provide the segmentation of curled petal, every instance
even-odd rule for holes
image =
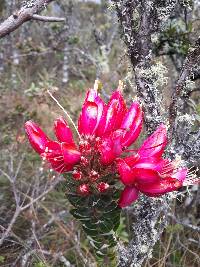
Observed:
[[[55,141],[48,141],[46,145],[45,152],[41,153],[41,156],[47,160],[51,163],[55,163],[55,164],[62,161],[63,163],[63,158],[61,150],[61,146],[60,143],[59,143]]]
[[[123,208],[130,205],[135,201],[136,201],[139,195],[139,191],[134,187],[128,187],[128,186],[122,191],[119,201],[119,203],[118,203],[121,208]]]
[[[184,182],[186,178],[188,171],[188,169],[186,168],[181,168],[179,169],[174,173],[173,174],[171,177],[176,179],[181,182]]]
[[[66,165],[64,162],[64,161],[60,162],[50,162],[51,164],[52,169],[57,172],[60,173],[62,173],[70,171],[73,169],[73,166],[69,165]]]
[[[49,141],[48,143],[47,141],[45,152],[41,154],[42,157],[47,160],[50,164],[52,169],[59,173],[63,173],[69,171],[73,168],[73,166],[65,164],[61,149],[61,144],[55,141]]]
[[[63,142],[65,142],[69,144],[74,144],[73,136],[72,132],[67,123],[63,118],[59,118],[55,120],[54,124],[54,128],[56,136],[58,140],[58,141]]]
[[[142,128],[143,117],[143,113],[140,106],[138,102],[134,102],[131,106],[129,110],[122,121],[121,128],[126,130],[127,131],[124,137],[122,142],[123,146],[129,146],[136,140],[140,133]]]
[[[170,174],[173,172],[174,167],[171,161],[167,159],[163,159],[152,157],[148,158],[142,158],[135,163],[133,167],[136,168],[149,169],[160,172],[160,173],[164,175],[165,173]]]
[[[79,151],[75,148],[75,146],[64,143],[62,143],[61,146],[63,156],[65,164],[74,165],[78,163],[79,163],[80,159],[81,159],[81,155]]]
[[[143,193],[148,196],[157,197],[166,193],[178,190],[182,185],[182,182],[181,182],[176,179],[169,177],[168,178],[162,179],[161,179],[157,182],[149,184],[147,183],[139,183],[136,185],[137,189]]]
[[[144,142],[140,148],[138,152],[141,158],[150,157],[161,157],[167,144],[167,135],[166,126],[163,124],[161,124],[154,133],[147,138]]]
[[[133,184],[135,180],[135,176],[133,171],[131,169],[126,163],[123,159],[118,159],[117,162],[117,168],[120,175],[120,181],[125,185],[129,185]]]
[[[86,135],[91,135],[93,134],[97,124],[98,116],[98,108],[97,104],[93,102],[87,101],[83,106],[82,111],[80,115],[78,123],[78,127],[79,133]]]
[[[25,130],[27,134],[29,141],[31,145],[36,152],[40,154],[44,152],[46,147],[46,145],[49,140],[47,136],[46,135],[37,124],[32,121],[27,121],[25,124]]]

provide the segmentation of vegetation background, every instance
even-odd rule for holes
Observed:
[[[70,204],[66,201],[64,185],[57,184],[55,174],[49,171],[47,167],[43,165],[38,155],[30,148],[25,135],[23,125],[26,120],[31,119],[38,122],[48,134],[52,137],[52,127],[54,119],[63,114],[49,96],[47,90],[53,93],[65,109],[69,111],[74,121],[77,119],[86,90],[92,87],[95,79],[99,78],[103,86],[101,92],[105,101],[117,85],[119,80],[123,80],[125,84],[124,94],[128,104],[136,94],[136,87],[126,48],[123,42],[114,5],[111,1],[88,1],[65,0],[54,1],[43,11],[43,15],[67,18],[65,22],[50,22],[31,21],[26,23],[14,32],[0,40],[0,185],[0,229],[1,233],[0,266],[42,267],[51,266],[89,266],[117,266],[116,259],[110,260],[106,259],[104,263],[100,262],[93,252],[79,224],[69,213]],[[184,189],[171,204],[166,218],[168,225],[155,246],[152,254],[141,266],[148,267],[200,267],[200,189],[195,185],[188,190]],[[154,66],[152,70],[154,75],[159,77],[157,87],[164,95],[162,103],[164,111],[170,102],[173,88],[190,45],[200,35],[200,1],[179,1],[177,7],[171,15],[161,34],[154,34],[153,39]],[[199,97],[200,69],[196,68],[193,74],[193,78],[187,83],[188,89],[187,100],[184,104],[185,117],[190,115],[189,120],[194,120],[193,130],[199,129],[200,119],[200,101]],[[126,209],[123,213],[121,224],[118,231],[120,237],[126,244],[132,237],[131,225],[135,218],[131,209]],[[2,21],[20,7],[22,3],[18,0],[0,0],[0,16]],[[198,167],[199,159],[194,166]],[[17,209],[19,202],[21,208]]]

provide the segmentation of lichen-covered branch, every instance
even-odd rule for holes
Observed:
[[[3,22],[0,25],[0,38],[2,38],[7,35],[14,31],[18,28],[24,23],[32,19],[43,20],[41,21],[47,21],[51,22],[58,18],[51,18],[51,20],[48,16],[46,19],[43,17],[38,17],[34,15],[40,12],[47,7],[48,4],[54,0],[29,0],[31,1],[26,1],[22,7],[18,10],[17,10],[9,17]],[[61,20],[59,17],[59,21],[64,21],[62,20]]]
[[[156,81],[160,78],[152,71],[153,64],[152,61],[153,57],[152,50],[152,34],[158,31],[171,13],[177,1],[150,1],[142,0],[144,1],[116,0],[114,1],[116,8],[124,39],[126,45],[128,50],[128,55],[130,59],[133,69],[137,86],[137,93],[142,102],[147,115],[145,118],[148,132],[152,132],[159,123],[164,120],[161,110],[161,97],[156,85]]]
[[[200,61],[200,36],[196,41],[194,45],[189,49],[188,54],[185,60],[180,74],[175,87],[175,90],[172,97],[172,102],[169,109],[169,120],[171,125],[172,133],[174,129],[174,125],[178,110],[180,109],[180,103],[179,103],[185,92],[184,89],[185,89],[186,81],[190,79],[190,76],[194,68]]]
[[[160,91],[157,86],[160,78],[154,71],[155,65],[152,50],[152,34],[157,33],[161,30],[163,25],[169,17],[176,5],[178,1],[156,1],[144,0],[140,1],[118,0],[114,0],[124,40],[127,47],[127,51],[132,67],[137,88],[137,94],[142,101],[146,116],[145,119],[147,131],[151,133],[162,120],[164,122],[167,118],[162,109],[162,96]],[[119,247],[119,266],[121,267],[132,266],[137,267],[141,266],[144,261],[151,253],[155,244],[166,225],[166,221],[163,216],[168,206],[166,201],[162,198],[158,200],[156,199],[143,198],[138,202],[138,206],[132,209],[134,215],[135,221],[132,226],[133,237],[127,248]],[[180,94],[178,90],[188,74],[186,70],[181,73],[177,88],[177,93]]]

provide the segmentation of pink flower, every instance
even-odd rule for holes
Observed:
[[[72,132],[66,121],[62,118],[57,119],[54,124],[54,130],[57,141],[50,140],[37,124],[31,121],[26,122],[25,128],[29,141],[33,148],[43,159],[47,161],[54,170],[61,173],[72,171],[72,178],[76,181],[78,193],[84,195],[102,193],[107,191],[112,192],[112,187],[118,181],[108,177],[113,177],[114,174],[120,174],[120,180],[125,187],[121,195],[118,206],[123,207],[129,205],[137,199],[140,192],[146,195],[155,197],[180,188],[186,182],[187,168],[182,168],[178,169],[175,163],[161,157],[167,144],[167,131],[165,125],[161,124],[158,128],[151,136],[147,138],[139,149],[126,157],[122,157],[124,152],[129,152],[128,147],[133,144],[141,132],[143,119],[143,113],[139,102],[134,101],[128,110],[120,86],[111,96],[107,104],[101,99],[96,89],[91,89],[87,92],[78,121],[78,130],[79,138],[76,146]]]
[[[153,134],[147,138],[137,152],[137,153],[129,157],[122,159],[117,159],[117,163],[118,171],[120,175],[120,179],[122,183],[126,186],[120,197],[119,204],[122,207],[129,205],[133,202],[138,198],[140,192],[148,196],[154,197],[158,197],[166,193],[177,190],[182,187],[186,177],[188,171],[187,168],[181,168],[177,169],[176,162],[172,162],[168,159],[161,158],[167,143],[167,135],[166,128],[162,123]]]
[[[55,121],[54,127],[55,133],[57,137],[58,141],[54,141],[50,140],[37,124],[31,121],[27,121],[25,124],[25,129],[30,143],[36,152],[40,154],[42,158],[48,161],[53,169],[58,172],[61,173],[72,170],[74,165],[80,161],[80,153],[75,146],[71,130],[64,119],[60,118]]]

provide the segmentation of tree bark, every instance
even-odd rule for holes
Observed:
[[[40,12],[44,9],[45,9],[48,4],[54,0],[31,0],[26,2],[25,3],[20,9],[15,11],[15,12],[3,22],[0,25],[0,38],[2,38],[10,33],[14,31],[18,28],[24,23],[32,19],[34,14],[36,14]]]

